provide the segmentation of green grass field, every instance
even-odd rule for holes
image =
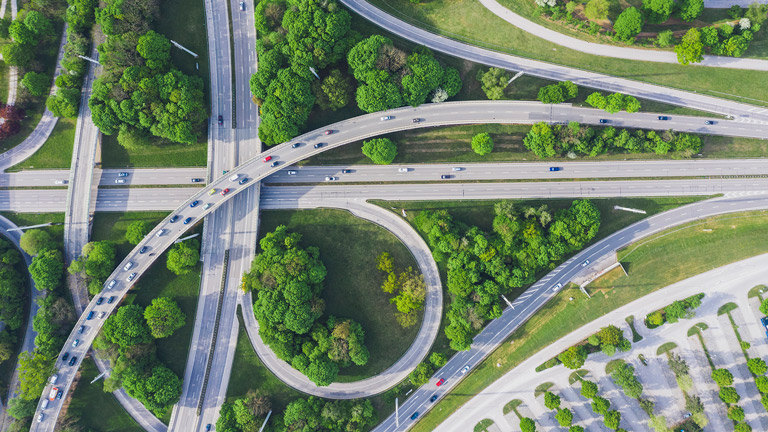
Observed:
[[[395,307],[389,303],[390,295],[383,292],[380,287],[385,275],[377,269],[376,258],[383,252],[389,252],[394,259],[395,267],[401,271],[410,266],[418,270],[415,261],[405,246],[392,234],[375,224],[358,218],[345,211],[328,209],[280,211],[262,211],[260,233],[264,234],[273,231],[276,226],[284,224],[292,231],[301,233],[303,246],[316,245],[320,250],[320,257],[328,271],[322,296],[326,303],[326,315],[351,318],[359,322],[365,331],[365,343],[371,353],[368,365],[349,367],[341,370],[338,381],[354,381],[378,374],[393,364],[407,350],[418,331],[420,323],[406,329],[400,328],[394,317]]]
[[[742,214],[724,215],[695,222],[660,233],[619,252],[619,259],[628,270],[628,277],[619,269],[613,270],[588,286],[592,299],[587,299],[575,289],[570,288],[563,291],[517,331],[481,364],[440,403],[412,428],[420,432],[431,431],[460,406],[491,383],[545,346],[554,342],[572,330],[640,297],[678,281],[723,265],[763,253],[768,252],[768,212],[751,212]]]
[[[718,68],[698,67],[626,60],[585,54],[562,47],[531,35],[523,30],[515,27],[493,14],[479,3],[471,0],[436,0],[416,4],[406,0],[372,0],[373,4],[396,17],[426,30],[481,47],[525,57],[661,85],[768,106],[768,87],[757,88],[754,83],[763,81],[763,72]]]
[[[64,213],[19,213],[4,211],[0,213],[20,227],[41,224],[51,222],[61,224],[40,228],[45,230],[60,242],[63,242],[63,236],[64,228],[63,224],[64,220]]]
[[[117,136],[102,135],[102,158],[101,162],[103,168],[125,168],[178,167],[201,167],[206,165],[207,143],[207,135],[202,135],[197,143],[190,145],[174,143],[158,139],[153,140],[153,144],[143,149],[128,151],[117,142]]]
[[[74,143],[75,127],[75,119],[60,118],[49,137],[40,149],[36,152],[28,159],[8,169],[7,172],[14,172],[26,169],[68,169],[71,164],[72,155]]]
[[[0,62],[0,100],[3,104],[7,101],[9,86],[9,68],[5,62]]]

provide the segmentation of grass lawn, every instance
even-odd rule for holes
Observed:
[[[372,0],[373,4],[390,14],[419,27],[435,33],[471,44],[494,50],[530,58],[656,84],[709,94],[715,96],[764,105],[768,105],[768,88],[753,85],[763,80],[764,72],[702,67],[625,60],[586,54],[559,46],[534,36],[510,24],[493,14],[478,2],[471,0],[437,0],[416,4],[406,0]]]
[[[519,329],[503,344],[414,427],[413,431],[431,431],[471,397],[543,347],[559,339],[572,330],[640,297],[678,281],[714,268],[768,251],[768,212],[748,212],[750,213],[723,215],[698,221],[660,233],[619,252],[619,258],[629,273],[628,277],[618,268],[592,283],[589,287],[592,298],[588,300],[575,289],[566,289]],[[713,229],[708,233],[702,229]],[[575,301],[567,301],[572,296]]]
[[[0,64],[0,102],[4,103],[7,101],[9,85],[9,67],[3,60]]]
[[[80,381],[75,390],[68,411],[68,415],[80,417],[80,425],[95,431],[106,432],[142,432],[143,428],[138,425],[123,409],[113,395],[103,392],[103,379],[90,385],[90,381],[99,373],[91,358],[84,360],[80,368]]]
[[[64,220],[64,213],[18,213],[6,211],[0,212],[0,213],[20,227],[52,222],[61,224],[41,228],[48,232],[50,234],[58,241],[63,243],[63,236],[64,228],[63,224]]]
[[[76,119],[60,118],[49,137],[40,149],[29,158],[22,162],[8,169],[7,172],[14,172],[26,169],[57,169],[61,168],[66,169],[70,167],[71,163],[74,141]]]
[[[243,322],[241,311],[238,306],[238,318],[240,326],[235,354],[227,392],[227,400],[231,402],[235,399],[243,396],[250,390],[258,390],[263,395],[268,397],[271,401],[273,410],[277,412],[283,411],[289,402],[295,399],[307,396],[285,384],[275,376],[262,363],[250,343]]]
[[[371,353],[368,365],[343,368],[337,381],[345,382],[358,380],[378,374],[390,366],[404,354],[417,334],[421,322],[407,329],[401,328],[394,317],[395,307],[389,303],[390,295],[383,292],[380,288],[385,275],[377,269],[376,258],[383,252],[390,252],[398,272],[410,266],[417,269],[417,264],[408,250],[396,237],[377,225],[356,217],[346,211],[331,209],[316,210],[262,211],[260,231],[262,235],[272,231],[280,224],[286,225],[289,230],[301,233],[303,246],[316,245],[320,250],[320,256],[328,271],[322,296],[326,303],[326,315],[351,318],[360,323],[365,331],[365,343]]]
[[[142,149],[128,151],[117,142],[117,136],[102,135],[102,145],[101,162],[103,168],[127,168],[131,167],[138,168],[165,167],[202,167],[206,165],[207,145],[207,136],[204,132],[197,143],[190,145],[175,143],[157,138],[153,140],[153,144]]]

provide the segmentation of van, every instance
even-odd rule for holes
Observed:
[[[239,177],[239,174],[235,174],[233,175],[228,179],[232,182],[237,181]]]
[[[49,404],[49,400],[47,399],[45,399],[42,404],[41,406],[41,410],[45,410],[48,406]]]

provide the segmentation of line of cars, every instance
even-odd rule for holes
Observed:
[[[469,371],[470,367],[469,365],[465,365],[460,371],[460,375],[465,375]],[[440,387],[446,382],[446,378],[439,378],[436,383],[436,387]],[[438,398],[438,394],[436,393],[430,397],[429,402],[434,403]],[[410,416],[410,420],[416,420],[420,413],[417,411]]]

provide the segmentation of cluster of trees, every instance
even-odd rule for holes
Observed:
[[[261,395],[258,391],[249,390],[243,397],[238,398],[231,402],[226,402],[221,406],[219,418],[216,423],[216,430],[223,432],[249,432],[258,431],[272,407],[271,402],[268,397]],[[269,432],[276,430],[280,427],[276,425],[282,422],[275,418],[267,427],[265,430]]]
[[[83,79],[87,71],[88,63],[77,55],[89,56],[91,43],[90,32],[95,20],[95,10],[98,5],[98,0],[67,0],[69,6],[64,17],[68,25],[67,30],[67,41],[61,63],[63,69],[61,74],[56,79],[57,89],[55,95],[49,96],[46,102],[48,109],[56,116],[73,118],[77,116],[81,95],[81,88]],[[50,84],[48,76],[41,76],[37,85],[39,96],[45,93]]]
[[[414,386],[419,387],[427,383],[432,376],[434,375],[435,371],[444,366],[447,362],[447,358],[445,354],[438,352],[432,352],[429,357],[429,361],[422,361],[409,375],[409,380]]]
[[[164,36],[150,29],[159,15],[159,0],[107,0],[102,8],[96,9],[96,19],[107,36],[107,41],[99,46],[100,58],[104,71],[94,83],[89,105],[94,123],[107,135],[117,134],[118,142],[126,148],[136,148],[151,144],[150,135],[181,143],[194,144],[201,134],[208,115],[204,100],[202,78],[188,76],[172,66],[170,56],[171,42]]]
[[[704,294],[698,294],[682,300],[677,300],[663,308],[647,315],[645,319],[645,323],[647,327],[652,329],[667,323],[674,323],[683,318],[688,319],[695,316],[695,311],[701,304]]]
[[[689,29],[674,49],[681,64],[697,63],[702,61],[705,51],[713,54],[736,57],[741,57],[748,48],[754,37],[754,34],[760,30],[762,25],[768,17],[768,5],[755,3],[748,8],[744,17],[740,18],[737,24],[726,23],[721,25]]]
[[[487,133],[480,133],[473,136],[471,142],[471,146],[474,152],[479,155],[483,156],[492,152],[494,147],[494,143],[492,137]]]
[[[168,250],[166,263],[168,270],[177,275],[186,274],[192,271],[197,265],[200,258],[199,254],[200,242],[196,239],[192,239],[175,244],[169,251]]]
[[[606,427],[613,430],[626,432],[625,430],[620,428],[620,424],[621,416],[619,411],[610,409],[610,401],[598,395],[598,385],[591,381],[582,379],[580,394],[584,397],[591,400],[591,408],[593,412],[603,416],[603,420]]]
[[[24,115],[24,110],[15,105],[8,105],[0,104],[0,119],[2,119],[0,126],[0,140],[3,140],[12,136],[18,133],[20,129],[20,123]]]
[[[610,113],[615,113],[623,110],[629,113],[639,112],[641,106],[640,102],[635,97],[628,95],[624,95],[620,93],[615,93],[605,96],[598,92],[594,92],[586,98],[586,102],[593,107],[604,110]]]
[[[400,272],[399,277],[395,272],[393,260],[388,252],[383,252],[377,259],[377,268],[387,274],[382,285],[382,290],[389,294],[394,294],[394,297],[390,299],[390,304],[395,304],[396,308],[395,317],[399,324],[403,327],[409,327],[415,324],[418,320],[418,311],[422,310],[426,296],[426,287],[423,276],[418,272],[409,267],[404,271]]]
[[[581,367],[586,360],[588,355],[598,349],[608,356],[613,356],[617,349],[623,352],[631,350],[631,343],[624,336],[622,331],[617,327],[613,325],[609,325],[600,329],[598,332],[588,337],[586,341],[570,347],[557,356],[557,360],[567,368],[576,370]]]
[[[273,232],[268,234],[260,241],[261,251],[254,259],[250,272],[243,276],[243,289],[255,292],[254,308],[261,338],[279,358],[288,362],[318,385],[328,385],[336,378],[339,368],[354,364],[365,365],[370,355],[364,344],[364,332],[360,324],[350,319],[343,319],[330,316],[325,323],[318,322],[324,311],[325,304],[321,296],[324,281],[327,271],[319,256],[319,248],[312,246],[303,249],[300,244],[301,237],[300,233],[290,233],[282,224]]]
[[[594,204],[587,200],[576,200],[567,208],[553,213],[545,205],[538,208],[517,206],[509,201],[502,201],[496,204],[492,232],[486,233],[476,227],[454,220],[447,211],[422,211],[415,218],[416,227],[426,236],[436,261],[445,261],[447,272],[446,286],[451,296],[451,304],[447,314],[449,324],[445,330],[454,350],[468,350],[473,336],[487,320],[499,317],[502,312],[500,294],[509,293],[534,281],[537,273],[550,269],[567,254],[580,249],[595,236],[600,225],[600,212]]]
[[[755,379],[756,386],[761,395],[761,402],[764,408],[768,410],[768,376],[766,376],[766,372],[768,372],[768,366],[765,361],[760,358],[750,358],[747,362],[748,368]]]
[[[544,122],[540,122],[533,125],[524,139],[524,145],[537,156],[541,158],[549,158],[566,155],[571,158],[575,158],[579,154],[592,157],[610,152],[619,152],[634,153],[653,152],[660,155],[668,154],[671,150],[676,156],[689,157],[697,153],[701,146],[701,139],[695,135],[670,131],[659,133],[652,131],[618,129],[610,127],[598,129],[587,126],[582,126],[576,122],[571,122],[567,125],[550,125]]]
[[[571,428],[573,421],[573,414],[569,408],[561,408],[561,397],[547,390],[544,395],[544,403],[546,408],[552,410],[556,411],[555,418],[560,426],[562,427]]]
[[[442,102],[458,93],[463,88],[459,72],[455,68],[442,66],[428,49],[419,46],[413,53],[409,54],[395,47],[390,39],[380,35],[374,35],[359,42],[349,51],[347,58],[349,67],[358,83],[356,94],[356,100],[359,108],[366,112],[375,112],[406,105],[417,106],[429,100],[434,103]]]
[[[578,95],[578,88],[572,81],[564,81],[558,83],[540,87],[538,94],[538,100],[543,103],[548,104],[558,104],[574,98]]]
[[[620,359],[616,364],[610,374],[613,380],[624,392],[628,396],[635,399],[639,399],[643,390],[643,386],[634,374],[634,367]]]
[[[369,158],[376,164],[389,164],[393,162],[397,155],[397,144],[388,138],[375,138],[363,142],[362,153]]]
[[[116,265],[117,251],[115,244],[109,241],[98,241],[94,242],[90,242],[83,246],[82,253],[76,260],[72,261],[68,269],[69,273],[73,274],[77,274],[85,278],[87,284],[88,290],[91,295],[96,295],[101,292],[107,279],[114,269]]]
[[[13,244],[7,239],[0,237],[0,319],[5,325],[5,329],[0,335],[0,339],[5,339],[7,334],[15,336],[16,332],[24,323],[26,293],[27,285],[23,274],[20,270],[24,266],[21,254],[15,248]],[[13,348],[7,346],[4,340],[0,342],[0,362],[4,361],[11,357],[12,352],[8,352],[5,348]]]
[[[693,381],[689,371],[689,367],[683,358],[674,353],[669,356],[668,361],[669,366],[674,375],[678,385],[684,393],[686,403],[685,407],[687,411],[691,413],[691,422],[700,428],[707,426],[708,422],[707,416],[704,412],[704,408],[703,404],[698,396],[694,394]]]
[[[486,71],[478,70],[476,78],[481,84],[481,87],[489,100],[499,100],[504,98],[504,91],[512,77],[506,70],[492,67]]]
[[[185,315],[174,301],[168,298],[155,298],[147,308],[134,304],[122,306],[105,321],[102,331],[93,343],[98,355],[109,360],[113,367],[110,376],[105,380],[104,391],[111,392],[123,387],[129,395],[137,399],[149,410],[161,418],[179,399],[182,389],[181,379],[171,370],[161,363],[157,357],[155,339],[168,337],[176,330],[185,324]]]
[[[712,371],[711,376],[714,382],[718,384],[719,388],[719,397],[726,405],[728,409],[727,414],[728,418],[732,420],[736,423],[734,429],[737,432],[749,432],[753,429],[746,423],[744,423],[744,413],[742,408],[736,405],[740,400],[740,396],[733,385],[734,380],[733,375],[726,369],[720,368]],[[768,388],[757,386],[762,396],[761,400],[764,406],[768,405],[766,400],[767,398]]]

